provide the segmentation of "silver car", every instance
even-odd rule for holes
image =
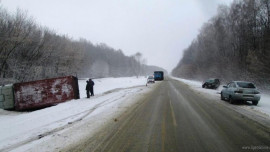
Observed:
[[[250,82],[240,81],[232,81],[226,86],[222,86],[224,87],[222,91],[221,92],[221,100],[230,100],[228,101],[232,104],[236,102],[234,101],[252,101],[253,106],[254,105],[257,105],[260,99],[260,92],[259,92],[254,84]]]
[[[149,76],[147,80],[147,83],[155,83],[155,81],[154,76]]]

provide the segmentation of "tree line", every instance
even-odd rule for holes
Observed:
[[[242,80],[253,81],[262,88],[269,89],[270,79],[270,0],[236,0],[229,6],[221,5],[218,9],[217,15],[212,18],[206,23],[202,27],[198,36],[184,52],[183,57],[171,73],[175,76],[186,78],[202,80],[211,77],[221,78],[224,82],[228,82],[232,80]]]
[[[70,75],[75,75],[79,77],[93,78],[108,77],[113,77],[141,75],[151,74],[155,70],[160,70],[160,67],[150,67],[146,65],[141,53],[137,53],[132,56],[127,56],[123,54],[122,50],[116,50],[104,44],[99,44],[95,45],[85,39],[74,40],[66,35],[60,35],[53,31],[45,27],[39,25],[23,11],[18,9],[15,14],[11,14],[0,5],[0,85],[8,83],[20,82]]]

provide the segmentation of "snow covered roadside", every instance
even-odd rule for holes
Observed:
[[[101,95],[101,94],[111,90],[125,88],[142,85],[145,85],[147,80],[147,78],[143,77],[138,77],[140,78],[134,77],[122,77],[118,78],[109,78],[93,79],[94,83],[95,83],[94,88],[94,94],[97,95]],[[89,79],[79,79],[79,84],[80,96],[81,100],[82,98],[86,98],[86,90],[85,92],[86,85],[86,81]]]
[[[220,93],[222,89],[222,85],[216,90],[210,89],[206,89],[202,88],[202,82],[199,81],[189,80],[178,78],[173,77],[173,79],[179,80],[180,81],[188,85],[192,88],[200,92],[206,94],[211,96],[207,96],[213,99],[216,99],[216,101],[221,101],[220,98]],[[266,116],[270,116],[270,95],[266,94],[261,94],[261,98],[257,106],[251,105],[247,105],[245,104],[240,106],[243,108],[249,110],[256,111],[254,112],[258,111],[262,113],[268,115]]]
[[[85,80],[80,80],[79,83],[81,99],[77,100],[73,100],[43,109],[31,112],[15,112],[3,110],[0,110],[0,151],[54,151],[58,148],[62,148],[87,135],[94,133],[109,120],[111,120],[130,106],[132,106],[136,100],[132,100],[136,94],[139,94],[149,90],[152,87],[145,87],[146,78],[142,77],[138,78],[132,77],[130,78],[114,78],[96,79],[94,80],[95,84],[94,88],[96,96],[92,97],[89,99],[85,98]],[[106,92],[118,88],[127,88],[125,89],[119,89],[106,94]],[[77,128],[75,126],[85,124],[83,128]],[[72,137],[66,134],[72,134]],[[70,131],[71,128],[76,128]]]

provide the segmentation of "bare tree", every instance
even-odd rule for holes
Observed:
[[[137,53],[131,57],[127,56],[120,50],[116,50],[102,43],[102,44],[93,45],[91,42],[84,39],[75,40],[65,35],[60,35],[53,31],[45,27],[40,26],[30,17],[29,17],[25,11],[17,10],[17,14],[11,15],[4,9],[0,6],[0,85],[8,83],[20,82],[69,75],[77,75],[81,77],[105,77],[112,76],[116,77],[123,76],[129,76],[140,75],[146,72],[154,71],[152,67],[144,65],[145,63],[141,53]]]
[[[230,7],[224,6],[220,6],[218,9],[218,14],[208,21],[202,28],[196,40],[195,39],[186,50],[180,62],[173,71],[173,75],[189,78],[198,79],[203,79],[211,77],[218,77],[228,81],[234,79],[251,80],[256,82],[263,87],[264,84],[270,85],[270,67],[269,69],[270,61],[270,30],[269,26],[270,10],[269,8],[270,4],[270,0],[238,0],[233,2]]]

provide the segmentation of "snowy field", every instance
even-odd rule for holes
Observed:
[[[131,100],[136,97],[136,95],[144,92],[150,89],[152,87],[145,87],[146,81],[145,77],[128,77],[124,78],[114,78],[94,79],[95,84],[94,88],[95,96],[87,100],[85,89],[86,83],[86,79],[80,79],[79,82],[80,93],[81,99],[73,100],[43,109],[30,112],[22,112],[8,111],[0,109],[0,151],[54,151],[62,147],[56,147],[60,145],[64,147],[73,142],[96,131],[109,120],[113,120],[117,115],[125,110],[130,106],[133,105],[135,100]],[[83,130],[83,128],[70,130],[79,126],[80,125],[85,126],[86,134]]]
[[[202,88],[202,82],[199,81],[189,80],[178,78],[173,78],[175,79],[185,83],[186,84],[190,86],[194,89],[200,92],[205,94],[209,97],[213,99],[217,99],[215,100],[218,101],[225,102],[221,100],[220,99],[220,93],[223,87],[222,86],[224,85],[220,85],[220,86],[217,90],[211,89],[206,89]],[[257,106],[251,105],[241,105],[241,107],[242,107],[249,110],[258,111],[269,116],[270,116],[270,95],[266,94],[261,94],[261,98]]]

